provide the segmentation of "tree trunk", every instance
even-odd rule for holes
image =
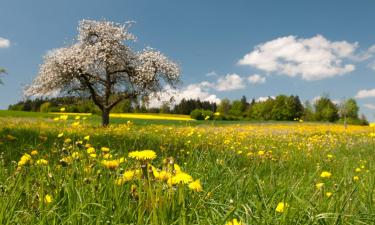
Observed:
[[[102,112],[102,126],[105,127],[109,125],[109,116],[110,110],[108,109],[103,109]]]

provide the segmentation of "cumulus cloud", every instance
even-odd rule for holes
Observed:
[[[253,74],[255,75],[252,75],[248,77],[248,81],[252,84],[262,84],[266,82],[266,78],[257,74]]]
[[[159,107],[161,106],[163,102],[171,102],[171,99],[173,99],[172,104],[176,104],[180,103],[182,99],[198,99],[198,98],[203,101],[207,101],[211,102],[220,103],[220,100],[216,95],[209,93],[209,89],[210,83],[206,82],[200,82],[202,83],[195,84],[191,84],[181,89],[173,89],[169,86],[164,87],[163,91],[157,94],[159,96],[157,97],[155,96],[151,98],[148,107],[152,108],[153,107]]]
[[[243,78],[238,75],[234,73],[232,74],[227,74],[226,76],[222,77],[219,78],[215,86],[215,89],[219,91],[229,91],[233,90],[244,89],[245,87],[245,85],[243,81]]]
[[[241,65],[248,65],[269,73],[273,72],[286,75],[292,77],[300,76],[302,79],[310,81],[323,79],[351,72],[356,69],[354,65],[342,62],[345,59],[349,59],[355,56],[355,52],[358,47],[358,43],[351,43],[344,41],[331,42],[321,35],[316,36],[311,38],[298,38],[295,36],[290,36],[282,37],[257,45],[254,50],[244,56],[238,63]]]
[[[217,76],[217,73],[215,71],[211,71],[207,73],[204,75],[208,77],[213,77]]]
[[[356,94],[355,98],[359,99],[368,98],[375,97],[375,89],[367,89],[369,90],[364,89],[364,90],[357,91],[359,92]]]
[[[10,47],[10,40],[0,37],[0,48],[6,48]]]

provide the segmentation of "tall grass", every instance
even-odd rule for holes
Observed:
[[[136,124],[116,125],[109,128],[99,128],[81,120],[81,125],[72,128],[70,121],[54,122],[49,120],[9,119],[0,119],[0,149],[1,153],[0,174],[0,224],[224,224],[235,218],[245,224],[374,224],[373,193],[375,182],[373,170],[374,151],[372,129],[352,126],[347,131],[336,125],[300,124],[227,125],[223,126],[141,125]],[[167,170],[171,159],[195,179],[199,179],[203,187],[203,192],[191,191],[186,184],[168,185],[167,181],[158,181],[148,167],[140,175],[118,186],[115,181],[128,170],[143,169],[140,161],[128,157],[129,151],[153,149],[158,157],[148,162],[161,170]],[[102,165],[104,154],[100,147],[108,147],[113,159],[127,159],[115,169],[109,169]],[[19,160],[25,153],[30,154],[33,161],[17,170]],[[81,155],[79,159],[66,163],[62,159],[71,156],[75,151]],[[95,148],[96,158],[92,158],[87,152],[87,143]],[[275,210],[280,202],[286,203],[282,213]],[[36,165],[38,159],[48,159],[48,165]],[[320,176],[324,170],[333,174],[328,179]],[[53,198],[51,202],[44,201],[48,194]],[[320,189],[315,186],[319,183],[325,183]],[[39,154],[31,155],[32,150],[37,150]],[[168,168],[172,174],[174,169]],[[83,138],[90,136],[88,141]]]

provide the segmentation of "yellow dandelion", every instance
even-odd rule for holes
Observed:
[[[318,183],[314,186],[318,189],[321,189],[324,185],[324,183]]]
[[[36,150],[32,150],[30,154],[33,155],[37,155],[38,153],[38,151]]]
[[[276,209],[274,210],[277,212],[282,213],[289,207],[288,203],[283,202],[279,202],[277,205]]]
[[[188,185],[189,189],[190,189],[197,192],[201,192],[203,190],[201,184],[199,180],[197,180],[192,182]]]
[[[104,152],[109,152],[110,150],[110,148],[106,147],[101,147],[101,151]]]
[[[242,222],[237,220],[238,219],[234,219],[232,220],[227,222],[225,225],[244,225]]]
[[[59,138],[63,137],[64,133],[62,132],[60,133],[59,133],[57,137]]]
[[[117,160],[103,160],[102,162],[102,166],[103,165],[107,168],[113,170],[118,168],[120,164],[121,163]]]
[[[320,177],[325,178],[330,178],[332,175],[330,172],[324,171],[320,174]]]
[[[66,109],[67,108],[64,107],[60,108],[60,112],[64,112]]]
[[[331,192],[326,192],[326,197],[329,198],[334,194]]]
[[[36,164],[39,165],[48,165],[48,161],[44,159],[40,159],[36,161]]]
[[[167,183],[170,185],[183,184],[187,184],[193,181],[193,178],[188,174],[183,172],[179,172],[181,173],[178,173],[174,176],[168,179]]]
[[[355,181],[359,181],[359,176],[354,176],[353,179]]]
[[[88,135],[84,137],[84,140],[89,141],[90,137],[89,135]]]
[[[90,147],[85,151],[89,154],[95,153],[95,148],[91,147]]]
[[[361,172],[361,168],[357,168],[356,167],[355,172]]]
[[[131,152],[128,154],[129,158],[134,158],[134,159],[142,161],[155,159],[156,157],[156,153],[154,151],[150,150],[144,150],[142,151],[135,151]]]
[[[44,203],[47,204],[48,204],[52,203],[53,199],[51,195],[47,194],[44,196]]]

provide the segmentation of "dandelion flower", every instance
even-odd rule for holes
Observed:
[[[118,160],[104,160],[102,161],[102,165],[103,165],[107,168],[113,170],[119,167],[120,163]]]
[[[287,209],[289,205],[287,203],[283,202],[279,202],[277,205],[276,209],[274,210],[277,212],[282,213]]]
[[[201,184],[199,180],[197,180],[192,182],[188,185],[189,189],[190,189],[197,192],[201,192],[203,190]]]
[[[36,164],[39,165],[48,165],[48,161],[44,159],[40,159],[36,161]]]
[[[48,204],[52,203],[53,199],[51,195],[47,194],[44,196],[44,203],[47,204]]]
[[[330,178],[332,175],[330,172],[324,171],[320,174],[320,177],[325,178]]]
[[[174,176],[168,179],[168,184],[170,185],[183,184],[187,184],[193,181],[193,178],[188,174],[183,172],[179,172],[181,173],[178,173]]]
[[[89,141],[90,137],[89,135],[88,135],[84,137],[84,140]]]
[[[63,137],[64,133],[62,132],[60,133],[59,133],[57,137],[59,138]]]
[[[331,192],[326,192],[326,197],[328,198],[332,196],[334,194]]]
[[[225,225],[244,225],[242,222],[237,220],[238,219],[234,219],[232,220],[227,222]]]
[[[154,151],[150,150],[144,150],[142,151],[136,151],[130,152],[128,156],[131,158],[135,158],[134,159],[142,161],[155,159],[156,157],[156,153]]]
[[[33,155],[37,155],[38,153],[38,151],[37,150],[33,150],[33,152],[32,150],[30,154]]]
[[[355,181],[359,181],[359,176],[354,176],[353,179]]]
[[[321,189],[324,185],[324,183],[318,183],[314,186],[318,189]]]
[[[110,150],[110,148],[106,147],[101,147],[101,151],[104,152],[109,152]]]

